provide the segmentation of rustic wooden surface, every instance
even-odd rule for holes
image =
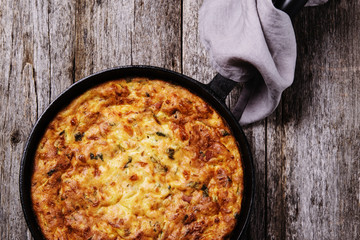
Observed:
[[[253,152],[256,169],[256,201],[249,228],[249,239],[359,239],[360,233],[360,20],[360,2],[356,0],[332,0],[322,7],[304,9],[294,22],[298,43],[298,60],[294,84],[284,94],[278,109],[267,119],[244,128]],[[51,0],[47,1],[33,0],[14,1],[10,0],[0,0],[0,129],[0,239],[31,239],[20,205],[18,183],[20,161],[25,142],[35,121],[53,99],[75,81],[102,69],[121,65],[146,64],[164,67],[186,74],[202,82],[208,82],[215,74],[200,43],[197,28],[198,10],[203,0],[146,1],[142,0],[103,0],[89,1]],[[236,89],[226,102],[232,107],[238,94]]]

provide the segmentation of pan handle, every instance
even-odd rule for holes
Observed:
[[[223,103],[226,98],[231,91],[231,90],[239,83],[225,77],[218,73],[207,85],[216,95]],[[239,98],[234,115],[237,120],[241,120],[240,119],[251,96],[260,83],[261,77],[258,73],[253,80],[246,82],[242,91]],[[273,2],[275,7],[287,13],[291,17],[295,16],[303,7],[307,2],[309,0],[274,0]],[[247,89],[247,91],[243,90]]]
[[[224,102],[226,98],[231,91],[238,83],[230,79],[224,77],[220,74],[218,73],[211,81],[211,82],[206,85],[215,93],[216,93],[217,97],[223,102]]]
[[[308,1],[309,0],[274,0],[273,2],[275,7],[287,13],[290,17],[294,17],[304,6]]]

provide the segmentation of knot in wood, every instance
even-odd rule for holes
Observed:
[[[17,128],[15,131],[14,129],[10,135],[10,142],[13,144],[18,144],[21,140],[21,134],[19,130]]]

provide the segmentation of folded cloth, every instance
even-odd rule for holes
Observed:
[[[204,0],[199,13],[199,29],[201,41],[209,53],[212,66],[223,76],[238,82],[246,82],[245,86],[233,111],[234,115],[241,115],[240,124],[245,125],[262,119],[268,116],[276,109],[283,91],[292,84],[294,76],[296,57],[296,42],[291,20],[287,14],[275,8],[271,0]],[[314,0],[307,3],[312,6],[326,1],[326,0]],[[242,95],[251,95],[248,99]],[[251,82],[256,82],[256,84],[247,84]]]

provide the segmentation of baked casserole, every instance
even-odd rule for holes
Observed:
[[[240,213],[243,189],[243,172],[240,153],[235,139],[225,122],[213,108],[198,96],[179,86],[160,80],[151,80],[144,78],[130,78],[106,82],[88,90],[56,115],[45,131],[36,151],[31,186],[31,194],[33,209],[40,227],[46,239],[89,239],[93,240],[138,239],[228,239],[236,223],[236,217]]]

